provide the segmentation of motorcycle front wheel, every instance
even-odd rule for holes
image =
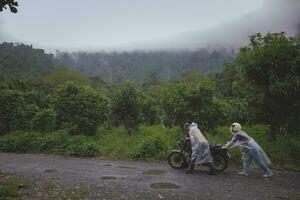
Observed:
[[[179,152],[173,152],[169,154],[168,158],[168,162],[171,167],[175,169],[179,169],[186,168],[188,164],[187,163],[183,154]]]

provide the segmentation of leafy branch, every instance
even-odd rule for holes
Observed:
[[[0,12],[2,12],[4,8],[5,10],[7,7],[7,5],[12,13],[17,13],[17,8],[15,7],[18,7],[18,2],[15,2],[15,0],[0,0]]]

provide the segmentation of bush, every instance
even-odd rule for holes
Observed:
[[[38,152],[47,153],[53,153],[60,154],[64,154],[64,150],[68,145],[69,137],[66,131],[62,130],[60,131],[43,134],[39,134],[39,136],[35,142],[37,147],[38,147]]]
[[[47,132],[52,131],[55,129],[56,123],[56,114],[54,110],[50,109],[44,109],[36,114],[32,120],[32,129],[36,131],[43,132]]]
[[[112,101],[112,119],[115,124],[120,124],[124,126],[130,132],[132,132],[137,129],[139,124],[140,118],[140,114],[141,110],[140,106],[138,99],[138,93],[136,89],[132,83],[128,82],[126,84],[118,89],[113,96]]]
[[[36,99],[36,93],[32,92],[21,92],[14,90],[7,89],[0,92],[0,134],[4,134],[10,132],[18,130],[30,130],[31,120],[34,116],[37,111],[38,113],[38,108],[35,101]]]
[[[157,158],[161,157],[163,150],[164,152],[165,146],[165,145],[161,137],[155,137],[151,136],[153,137],[148,137],[143,140],[140,145],[134,157],[135,158],[139,159],[152,158],[156,157]]]
[[[19,132],[8,134],[0,138],[0,152],[10,152],[25,153],[29,152],[36,153],[34,152],[43,153],[53,153],[63,155],[85,157],[89,157],[96,156],[99,151],[97,145],[91,142],[88,137],[84,136],[81,137],[77,136],[69,136],[66,131],[57,131],[59,132],[42,134],[40,133],[32,133]]]
[[[168,85],[164,88],[162,98],[162,106],[164,113],[164,124],[169,127],[174,126],[182,126],[184,122],[189,121],[195,120],[195,122],[199,123],[200,127],[205,130],[210,130],[216,128],[218,124],[223,123],[224,116],[221,103],[215,100],[215,90],[209,81],[205,80],[205,82],[181,82],[176,84]]]
[[[28,152],[32,150],[38,150],[38,147],[36,146],[37,136],[39,136],[35,133],[31,133],[17,132],[13,134],[8,134],[0,138],[0,151],[5,152],[11,152],[24,153]]]
[[[65,154],[69,156],[82,157],[93,157],[97,155],[99,151],[97,145],[92,143],[82,143],[80,144],[72,144],[67,147]]]
[[[134,150],[133,159],[165,159],[170,151],[171,151],[171,149],[177,146],[177,140],[178,140],[185,136],[177,129],[173,128],[174,129],[165,129],[161,126],[141,126],[139,130],[140,138],[139,138],[137,146]]]
[[[65,127],[69,128],[74,127],[72,133],[77,134],[93,134],[98,126],[102,124],[107,120],[110,113],[110,104],[109,99],[100,93],[95,91],[88,87],[82,86],[78,86],[70,82],[66,82],[68,83],[63,84],[56,88],[52,95],[47,97],[47,101],[52,105],[54,109],[57,114],[57,123],[59,127]]]
[[[71,128],[69,132],[69,134],[73,135],[77,135],[82,134],[90,136],[95,135],[97,127],[97,124],[93,123],[93,121],[89,121],[89,119],[85,118],[80,118],[78,124]]]

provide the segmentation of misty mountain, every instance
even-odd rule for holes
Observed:
[[[204,73],[208,73],[222,69],[224,61],[233,59],[233,52],[226,49],[222,49],[210,51],[206,49],[199,49],[195,51],[142,51],[120,52],[96,52],[98,53],[76,52],[71,53],[63,52],[57,52],[56,59],[58,64],[67,66],[93,76],[99,76],[103,79],[112,83],[120,83],[128,80],[132,80],[138,83],[143,83],[149,74],[156,73],[160,79],[167,80],[173,79],[178,77],[183,73],[187,71],[192,71]]]

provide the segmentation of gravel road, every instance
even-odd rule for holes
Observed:
[[[152,163],[121,161],[116,161],[93,159],[83,159],[46,155],[19,154],[7,153],[0,153],[0,171],[7,173],[11,173],[20,174],[24,177],[39,181],[53,180],[61,185],[61,187],[68,187],[72,186],[77,187],[87,186],[93,189],[93,195],[88,198],[93,199],[173,199],[228,199],[232,200],[249,199],[253,200],[280,199],[300,199],[300,173],[291,172],[275,171],[275,176],[268,179],[261,178],[262,173],[258,170],[254,170],[250,177],[244,177],[237,174],[237,170],[232,169],[228,169],[223,173],[215,175],[208,175],[206,168],[200,168],[193,174],[187,174],[183,171],[170,168],[166,163]]]

